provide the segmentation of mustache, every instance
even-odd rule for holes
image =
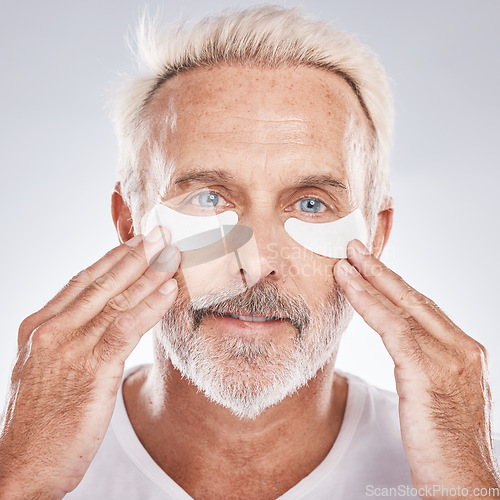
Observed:
[[[311,312],[304,299],[300,296],[291,296],[283,292],[275,283],[267,282],[259,282],[239,293],[230,288],[191,299],[188,307],[188,311],[194,320],[194,330],[198,329],[201,322],[205,316],[230,312],[235,312],[243,309],[251,315],[271,316],[288,319],[300,334],[309,326],[311,319]]]

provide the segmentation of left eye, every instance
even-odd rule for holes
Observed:
[[[304,198],[300,200],[296,203],[300,203],[300,210],[301,210],[307,213],[318,213],[322,205],[325,209],[326,207],[323,202],[322,203],[319,199],[313,198]]]
[[[197,205],[206,208],[212,208],[217,206],[220,198],[221,198],[216,192],[210,191],[205,191],[193,196],[190,200],[196,200],[198,201]]]

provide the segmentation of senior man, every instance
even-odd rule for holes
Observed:
[[[490,401],[484,348],[461,330],[430,300],[416,291],[378,260],[391,231],[393,208],[389,190],[388,165],[392,120],[391,98],[382,67],[363,45],[323,23],[303,19],[295,10],[267,6],[229,13],[159,36],[145,22],[140,31],[140,52],[150,72],[122,88],[115,112],[120,149],[119,181],[112,196],[112,214],[121,244],[75,277],[44,308],[25,319],[19,330],[19,349],[0,440],[0,499],[40,498],[103,499],[355,499],[376,496],[451,498],[499,496],[500,479],[490,429]],[[397,395],[374,387],[355,376],[334,370],[339,341],[355,309],[379,335],[395,363]],[[154,362],[124,371],[124,362],[143,334],[154,327]],[[218,240],[207,230],[198,246],[188,247],[189,236],[222,217],[232,218]],[[342,236],[360,235],[348,244],[346,258],[324,246],[331,240],[341,246]],[[366,233],[352,221],[353,213],[361,213]]]

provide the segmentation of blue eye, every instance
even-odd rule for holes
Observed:
[[[193,197],[195,198],[192,199],[198,200],[200,206],[205,207],[213,207],[217,206],[219,200],[219,196],[217,193],[213,192],[203,192]]]
[[[311,213],[316,213],[320,210],[320,206],[324,204],[320,200],[313,198],[305,198],[301,200],[300,201],[300,207],[304,212]]]

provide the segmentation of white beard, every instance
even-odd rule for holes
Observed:
[[[354,312],[342,290],[337,284],[326,300],[315,306],[320,315],[311,316],[309,309],[302,297],[289,297],[283,294],[274,283],[259,283],[235,297],[226,292],[199,297],[182,306],[177,303],[168,312],[155,329],[157,340],[174,367],[212,401],[227,408],[235,415],[243,419],[254,419],[267,408],[278,403],[307,383],[337,352],[340,339]],[[227,310],[228,306],[234,309],[245,308],[261,314],[275,310],[274,316],[291,317],[295,332],[294,338],[272,338],[260,339],[256,337],[248,339],[232,336],[230,332],[212,332],[197,321],[196,312],[203,308],[220,311]]]

